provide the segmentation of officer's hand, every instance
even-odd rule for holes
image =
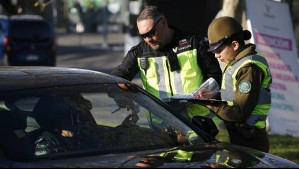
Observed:
[[[213,98],[215,94],[210,90],[204,88],[198,91],[198,92],[194,94],[194,98],[199,99],[204,98],[209,99]]]
[[[124,90],[129,90],[130,87],[132,87],[128,84],[120,83],[118,84],[117,84],[119,88],[123,89]]]

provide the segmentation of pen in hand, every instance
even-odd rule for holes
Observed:
[[[206,99],[211,99],[212,98],[219,93],[221,92],[219,91],[212,91],[206,92],[203,90],[204,91],[199,91],[199,92],[194,94],[194,98],[199,99],[205,98]]]

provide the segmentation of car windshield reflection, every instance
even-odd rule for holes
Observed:
[[[170,148],[176,146],[184,146],[203,143],[203,139],[190,128],[167,110],[137,88],[121,88],[115,84],[97,84],[93,85],[85,85],[61,87],[39,89],[14,92],[9,92],[1,96],[0,103],[1,126],[6,126],[7,130],[5,139],[11,144],[3,145],[4,150],[13,150],[12,158],[17,159],[30,159],[67,154],[74,154],[96,152],[100,154],[106,153],[125,152],[165,148]],[[19,132],[17,139],[10,137],[10,132]],[[20,148],[20,144],[25,144],[26,149]],[[10,138],[14,142],[9,142]]]

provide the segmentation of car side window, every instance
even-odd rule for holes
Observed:
[[[165,122],[166,116],[162,119],[156,115],[163,110],[155,110],[155,105],[148,105],[152,103],[146,101],[142,102],[137,102],[134,100],[142,100],[132,95],[123,93],[119,97],[123,97],[120,99],[131,100],[130,106],[126,108],[121,108],[115,103],[114,98],[109,97],[106,93],[97,93],[96,95],[92,94],[86,94],[82,96],[91,101],[92,105],[91,113],[92,113],[98,126],[105,128],[106,132],[104,135],[104,140],[107,140],[105,148],[114,149],[141,149],[146,147],[150,147],[154,148],[170,146],[189,145],[190,141],[187,136],[191,133],[185,132],[189,129],[183,131],[177,128],[175,122],[171,125],[170,121]],[[144,105],[147,105],[152,108],[150,109]],[[142,95],[136,95],[139,97]],[[169,117],[170,119],[174,117]]]
[[[38,102],[39,98],[40,97],[24,97],[26,98],[22,98],[15,101],[14,105],[19,109],[23,111],[27,111],[32,112],[35,105]]]
[[[13,98],[8,94],[0,100],[0,106],[6,119],[7,125],[1,128],[5,136],[9,133],[11,137],[1,141],[0,146],[9,147],[3,151],[10,152],[11,148],[24,152],[20,158],[37,158],[40,156],[44,156],[69,153],[74,154],[85,152],[107,152],[144,150],[164,148],[170,148],[176,146],[182,146],[205,142],[195,132],[163,107],[146,95],[138,90],[134,91],[128,91],[122,90],[116,87],[111,90],[115,92],[113,96],[109,94],[108,90],[112,84],[107,85],[95,85],[67,87],[61,87],[45,89],[34,93],[34,91],[27,91],[23,93],[19,93]],[[11,121],[16,121],[15,126],[11,126]],[[119,101],[127,103],[125,108]]]

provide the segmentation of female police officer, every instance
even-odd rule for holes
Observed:
[[[208,107],[224,120],[228,131],[231,143],[240,145],[267,152],[269,151],[269,142],[266,130],[266,118],[271,105],[271,99],[270,86],[272,80],[268,64],[264,56],[256,52],[254,44],[245,44],[245,40],[249,40],[251,37],[251,33],[247,30],[243,30],[242,26],[234,18],[228,17],[221,17],[212,21],[208,28],[208,35],[210,46],[209,51],[212,51],[219,60],[226,63],[226,66],[224,70],[221,88],[221,99],[227,101],[228,105],[206,105]],[[196,98],[200,98],[210,91],[203,90],[198,92]]]

